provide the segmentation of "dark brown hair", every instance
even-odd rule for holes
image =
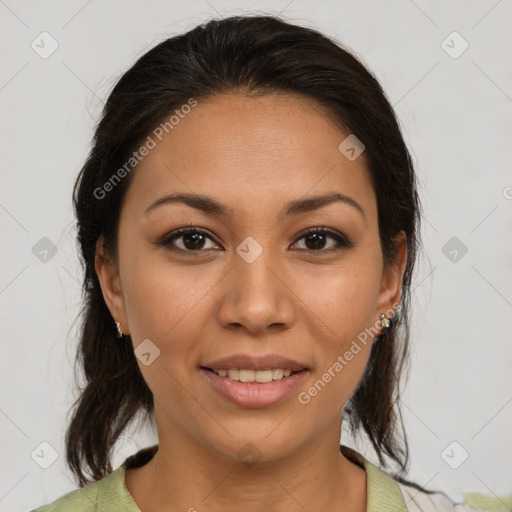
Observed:
[[[399,465],[400,473],[394,476],[402,480],[409,462],[408,447],[398,402],[408,360],[408,352],[411,278],[418,248],[420,209],[413,166],[393,110],[376,78],[365,66],[339,43],[314,30],[292,24],[274,16],[234,16],[201,24],[185,34],[167,39],[145,53],[117,82],[108,98],[95,131],[92,148],[75,184],[73,200],[84,272],[83,292],[84,298],[80,343],[75,364],[83,370],[85,383],[76,402],[66,436],[67,461],[80,486],[98,480],[112,472],[111,455],[117,441],[130,422],[141,412],[150,418],[153,411],[153,397],[141,374],[130,342],[119,343],[112,317],[103,298],[95,267],[96,242],[102,237],[107,254],[116,259],[117,233],[121,203],[136,167],[105,194],[97,192],[129,159],[138,146],[164,119],[190,99],[201,100],[221,93],[238,92],[249,95],[280,93],[296,94],[313,101],[338,122],[346,134],[355,134],[365,145],[365,156],[377,198],[379,233],[384,263],[388,265],[394,263],[396,235],[403,229],[407,237],[407,257],[400,311],[385,334],[373,344],[369,361],[361,382],[343,410],[353,434],[367,433],[382,466],[388,465],[385,456]]]

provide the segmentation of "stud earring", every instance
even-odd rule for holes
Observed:
[[[385,334],[389,328],[391,324],[390,318],[385,315],[386,314],[381,314],[379,320],[380,318],[381,325],[382,327],[381,332],[381,336]]]
[[[120,326],[120,322],[116,321],[115,320],[116,330],[117,328],[118,338],[123,340],[124,334],[121,330]]]

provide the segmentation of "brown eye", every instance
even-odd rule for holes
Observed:
[[[204,252],[205,246],[208,240],[214,241],[205,231],[193,228],[181,228],[168,235],[158,243],[159,245],[166,246],[172,249],[180,250],[186,252]],[[179,245],[174,242],[179,240],[182,242]]]
[[[325,253],[339,250],[351,247],[354,245],[345,237],[338,233],[326,228],[319,227],[317,228],[310,228],[303,233],[299,239],[300,240],[305,239],[305,250]],[[334,241],[334,244],[327,248],[325,246],[329,239]]]
[[[200,253],[213,248],[218,247],[213,239],[206,231],[193,227],[187,227],[178,229],[167,235],[160,241],[157,244],[173,250],[192,253],[193,252]],[[304,238],[305,244],[305,248],[298,249],[321,254],[337,251],[346,248],[353,247],[353,243],[349,241],[346,237],[330,229],[321,227],[311,228],[302,233],[302,234],[295,244]],[[214,242],[215,247],[206,247],[209,241]],[[329,239],[332,243],[326,249],[325,245],[329,243]]]

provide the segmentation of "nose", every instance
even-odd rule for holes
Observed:
[[[290,284],[285,281],[290,280],[283,264],[275,255],[271,248],[263,246],[250,239],[246,244],[242,243],[233,254],[233,268],[224,279],[222,285],[222,295],[217,310],[218,320],[224,328],[237,329],[244,329],[251,334],[258,335],[264,334],[270,330],[277,331],[289,328],[292,324],[295,316],[294,296]]]

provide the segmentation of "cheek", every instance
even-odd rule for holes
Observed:
[[[137,361],[144,379],[154,395],[155,399],[166,406],[169,415],[174,416],[176,421],[181,421],[176,415],[178,411],[182,411],[188,397],[179,383],[186,382],[190,379],[189,369],[197,363],[200,347],[195,341],[204,337],[204,329],[201,324],[207,316],[202,309],[206,303],[205,290],[214,283],[199,283],[197,277],[191,278],[192,270],[182,271],[168,264],[161,264],[152,259],[151,264],[137,264],[126,271],[131,272],[129,284],[126,288],[125,304],[130,327],[132,341],[135,351],[142,340],[149,339],[159,349],[158,356],[151,364],[146,366],[141,360]]]
[[[206,316],[203,311],[208,301],[208,292],[213,289],[219,277],[211,269],[207,271],[206,267],[173,265],[163,258],[159,258],[146,254],[139,257],[135,255],[125,266],[126,284],[124,288],[126,310],[130,325],[130,330],[135,344],[146,338],[150,339],[162,350],[164,346],[167,351],[178,351],[186,348],[187,340],[198,339],[198,334],[201,330],[201,319]]]
[[[317,291],[312,294],[310,285],[304,288],[307,307],[305,313],[313,324],[312,330],[315,341],[315,364],[311,378],[299,392],[298,401],[308,412],[309,417],[314,418],[324,417],[326,421],[334,421],[339,417],[339,413],[359,384],[368,362],[374,337],[370,329],[374,324],[375,306],[378,293],[379,276],[377,271],[357,265],[349,268],[339,269],[330,275],[316,276]],[[330,414],[330,419],[325,417]]]
[[[294,290],[307,307],[303,312],[315,321],[317,325],[328,338],[332,338],[336,349],[341,350],[361,333],[366,328],[371,326],[375,321],[375,309],[380,287],[380,279],[379,266],[372,257],[366,257],[361,253],[345,260],[341,265],[321,268],[317,268],[314,272],[303,272],[301,277]]]

